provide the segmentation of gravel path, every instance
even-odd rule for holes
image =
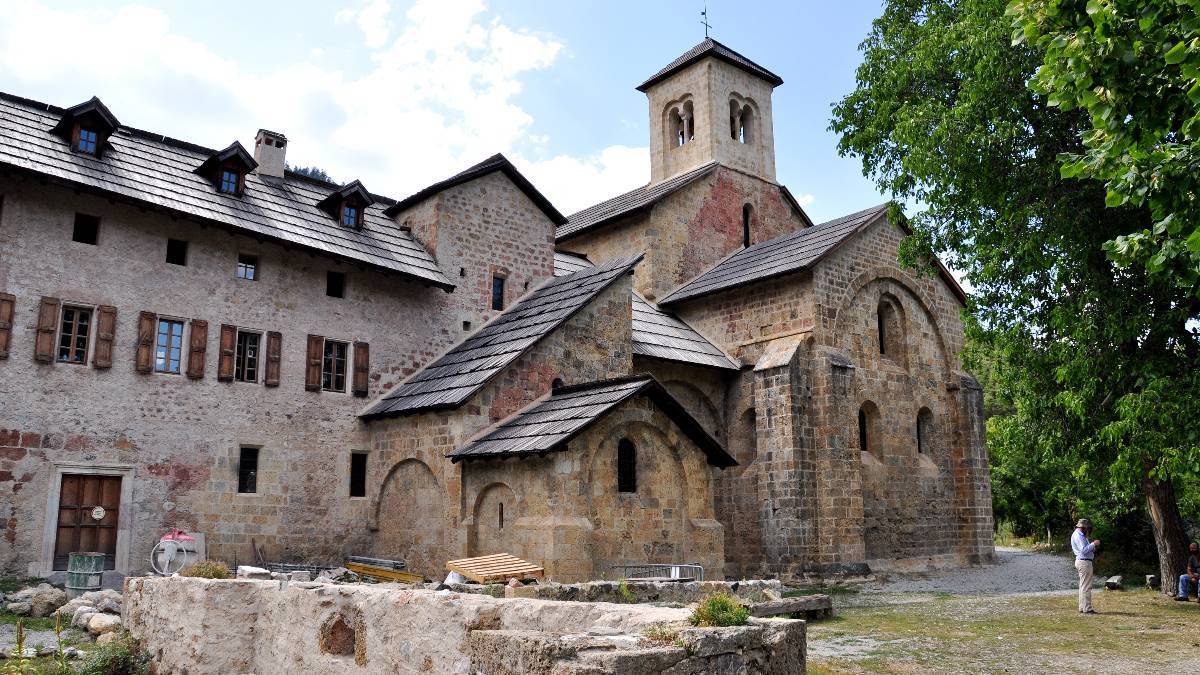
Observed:
[[[867,584],[862,587],[863,594],[878,593],[949,593],[959,595],[1005,595],[1009,594],[1059,591],[1074,592],[1077,582],[1077,574],[1069,558],[1011,548],[997,547],[998,564],[984,567],[956,569],[916,576],[902,577],[896,574],[884,581]]]

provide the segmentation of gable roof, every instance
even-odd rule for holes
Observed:
[[[383,207],[391,201],[366,209],[362,231],[334,226],[315,204],[340,187],[289,172],[281,179],[248,175],[243,196],[220,194],[208,180],[193,171],[215,153],[212,149],[122,126],[108,138],[111,149],[101,158],[74,152],[51,131],[65,111],[54,106],[0,93],[0,165],[65,185],[247,234],[291,245],[334,258],[364,264],[449,290],[455,287],[417,240],[383,215]]]
[[[632,296],[632,348],[635,355],[644,356],[685,363],[734,370],[739,369],[739,365],[719,348],[677,317],[661,310],[634,290]],[[555,276],[564,276],[593,265],[586,257],[571,253],[555,251]]]
[[[681,55],[637,87],[638,91],[644,92],[653,85],[708,56],[714,57],[769,82],[773,86],[780,86],[783,82],[782,78],[712,38],[705,39]]]
[[[888,204],[883,204],[811,227],[805,228],[738,250],[711,268],[667,295],[659,304],[665,305],[702,296],[808,268],[856,232],[884,216]]]
[[[221,166],[232,160],[239,164],[244,172],[248,173],[254,171],[258,166],[252,155],[236,140],[224,149],[213,153],[193,171],[198,174],[213,179],[220,177],[215,174]]]
[[[641,255],[610,262],[605,265],[584,269],[568,276],[554,278],[534,291],[459,344],[372,403],[360,416],[366,420],[388,415],[409,414],[427,410],[455,408],[481,389],[487,381],[515,361],[531,347],[562,324],[623,275],[628,274],[641,259]]]
[[[565,449],[568,442],[624,402],[637,395],[646,395],[669,416],[706,455],[710,465],[722,468],[737,465],[735,461],[655,378],[648,374],[560,388],[523,409],[447,455],[454,462],[464,460],[541,455]]]
[[[639,211],[647,211],[660,201],[676,191],[713,171],[719,165],[714,160],[679,174],[659,183],[641,187],[596,204],[573,214],[556,230],[556,241],[560,242],[604,224]]]
[[[412,195],[397,202],[386,210],[385,214],[390,217],[419,202],[440,192],[483,176],[495,171],[501,171],[556,225],[561,225],[568,220],[553,206],[551,202],[534,187],[503,154],[498,153],[451,177],[431,185]]]
[[[369,206],[375,201],[373,197],[361,182],[357,179],[332,192],[326,197],[316,204],[317,208],[329,215],[340,223],[341,217],[339,210],[343,203],[349,200],[355,201],[364,208]]]

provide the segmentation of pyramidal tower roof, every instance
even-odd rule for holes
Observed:
[[[759,77],[777,87],[783,83],[782,78],[712,38],[707,38],[690,49],[653,75],[636,88],[644,93],[648,88],[706,57],[711,56]]]

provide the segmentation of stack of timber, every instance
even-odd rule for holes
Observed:
[[[543,577],[544,568],[506,553],[448,561],[447,569],[460,574],[468,579],[480,584],[503,582],[513,579],[523,580]]]

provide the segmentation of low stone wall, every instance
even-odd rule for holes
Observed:
[[[481,595],[375,585],[147,577],[126,580],[125,625],[150,653],[157,673],[410,673],[633,673],[796,673],[805,671],[805,622],[756,619],[743,627],[702,629],[687,626],[688,610],[644,605],[622,605],[599,602],[562,602],[522,598],[502,599]],[[670,639],[659,645],[648,644],[642,633],[655,623],[667,626]]]
[[[714,593],[725,592],[753,604],[782,598],[783,587],[778,580],[753,580],[733,582],[719,581],[689,582],[646,581],[630,579],[624,582],[600,581],[572,584],[546,583],[509,588],[501,585],[453,584],[449,588],[456,592],[548,600],[593,602],[687,604],[695,603]]]

